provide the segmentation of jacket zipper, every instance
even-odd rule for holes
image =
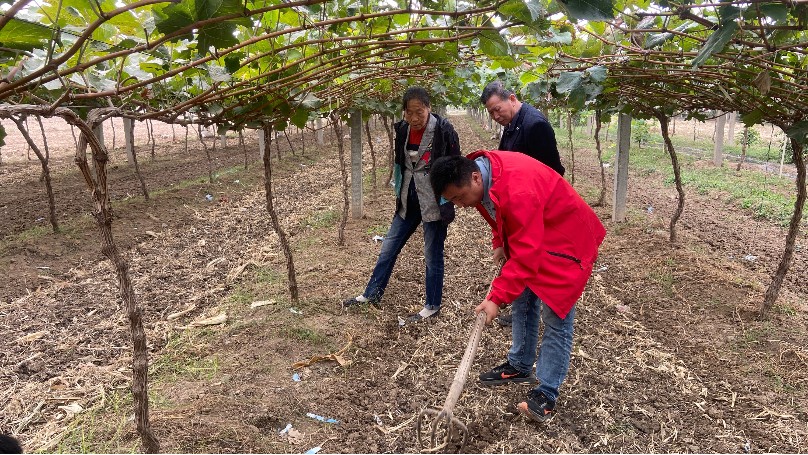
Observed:
[[[582,270],[583,270],[582,261],[579,259],[573,256],[567,254],[550,251],[547,251],[548,254],[558,257],[564,258],[572,261],[578,264],[581,269]]]

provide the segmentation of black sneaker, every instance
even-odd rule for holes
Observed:
[[[429,316],[425,317],[418,313],[411,315],[406,318],[406,324],[410,324],[419,322],[432,319],[437,317],[441,313],[439,308],[436,312]]]
[[[517,383],[536,382],[536,378],[532,371],[528,373],[524,373],[517,370],[506,361],[506,362],[498,366],[487,372],[479,374],[479,378],[481,385],[488,386],[509,383]]]
[[[364,302],[360,302],[356,297],[352,297],[343,301],[342,304],[343,308],[347,308],[358,305],[369,304],[373,305],[380,308],[380,302],[377,300],[373,300],[369,299]]]
[[[542,422],[551,419],[555,414],[555,406],[556,402],[548,399],[543,393],[536,390],[531,390],[528,395],[527,400],[517,404],[517,408],[521,414],[537,422]]]

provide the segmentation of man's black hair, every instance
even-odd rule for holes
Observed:
[[[508,99],[514,92],[504,87],[503,83],[499,79],[489,83],[484,89],[480,98],[481,103],[485,105],[491,97],[495,95],[504,100]]]
[[[439,200],[445,189],[450,185],[461,187],[471,183],[472,172],[479,172],[479,166],[472,160],[463,156],[444,156],[436,160],[431,164],[429,172],[431,186],[437,200]]]
[[[22,448],[20,444],[14,437],[8,436],[4,434],[0,434],[0,454],[23,454]]]
[[[414,86],[409,88],[404,92],[403,99],[403,110],[406,110],[408,102],[413,99],[420,100],[427,108],[431,107],[429,94],[427,92],[423,87]]]

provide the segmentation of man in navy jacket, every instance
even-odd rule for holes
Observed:
[[[512,91],[505,88],[501,81],[497,80],[488,84],[484,89],[480,99],[492,118],[505,128],[497,150],[521,152],[545,164],[563,176],[565,169],[561,162],[553,129],[545,116],[531,105],[520,102]],[[511,314],[503,314],[496,320],[503,326],[511,326]]]
[[[498,150],[520,152],[530,156],[545,164],[563,176],[565,169],[561,162],[553,129],[545,116],[533,106],[519,101],[513,92],[503,87],[502,82],[498,80],[490,83],[484,89],[480,99],[485,106],[493,120],[505,127],[503,133]]]

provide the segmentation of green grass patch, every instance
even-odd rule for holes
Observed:
[[[54,234],[52,226],[49,221],[45,220],[42,224],[3,238],[0,242],[0,254],[15,246],[19,246],[31,242],[37,241],[43,237]],[[54,235],[61,235],[70,238],[79,238],[83,239],[83,233],[88,232],[97,232],[94,218],[89,213],[85,213],[77,217],[59,222],[60,233]]]
[[[58,453],[138,453],[140,449],[140,440],[123,441],[131,430],[132,424],[128,421],[133,409],[133,402],[131,393],[127,388],[114,391],[106,396],[102,406],[89,409],[75,416],[68,424],[61,440],[53,452]]]
[[[323,210],[313,213],[306,218],[305,225],[315,229],[334,227],[341,217],[341,211],[334,209],[329,209],[327,210]]]
[[[387,233],[389,226],[387,225],[381,225],[377,224],[369,227],[366,229],[366,233],[370,236],[374,236],[376,235],[383,236]]]
[[[696,159],[688,155],[678,154],[683,186],[691,188],[701,195],[716,194],[727,194],[726,201],[736,207],[750,211],[756,217],[772,221],[782,226],[787,226],[791,218],[796,198],[794,183],[790,180],[755,171],[747,170],[736,172],[733,164],[720,167],[710,166],[699,167],[694,165]],[[642,148],[632,147],[629,153],[629,164],[632,169],[640,173],[658,173],[662,175],[665,183],[670,186],[674,185],[673,171],[668,154],[658,147],[646,146]],[[604,161],[613,161],[615,152],[613,146],[604,153]],[[808,218],[808,212],[802,219]]]
[[[246,307],[250,305],[254,301],[258,300],[255,295],[251,289],[247,289],[243,287],[237,287],[234,292],[227,296],[227,300],[228,306],[242,307]]]
[[[279,330],[279,335],[284,338],[297,341],[300,341],[314,345],[323,345],[328,343],[328,338],[315,330],[304,326],[285,326]]]
[[[283,270],[267,267],[260,267],[255,270],[253,275],[255,278],[258,284],[263,284],[273,286],[280,284],[285,277],[287,272],[284,268]]]
[[[194,346],[195,340],[212,335],[209,330],[202,329],[197,332],[190,330],[172,336],[169,340],[159,356],[155,357],[149,368],[149,375],[157,382],[175,382],[179,379],[209,380],[216,376],[220,369],[218,357],[200,354]]]

